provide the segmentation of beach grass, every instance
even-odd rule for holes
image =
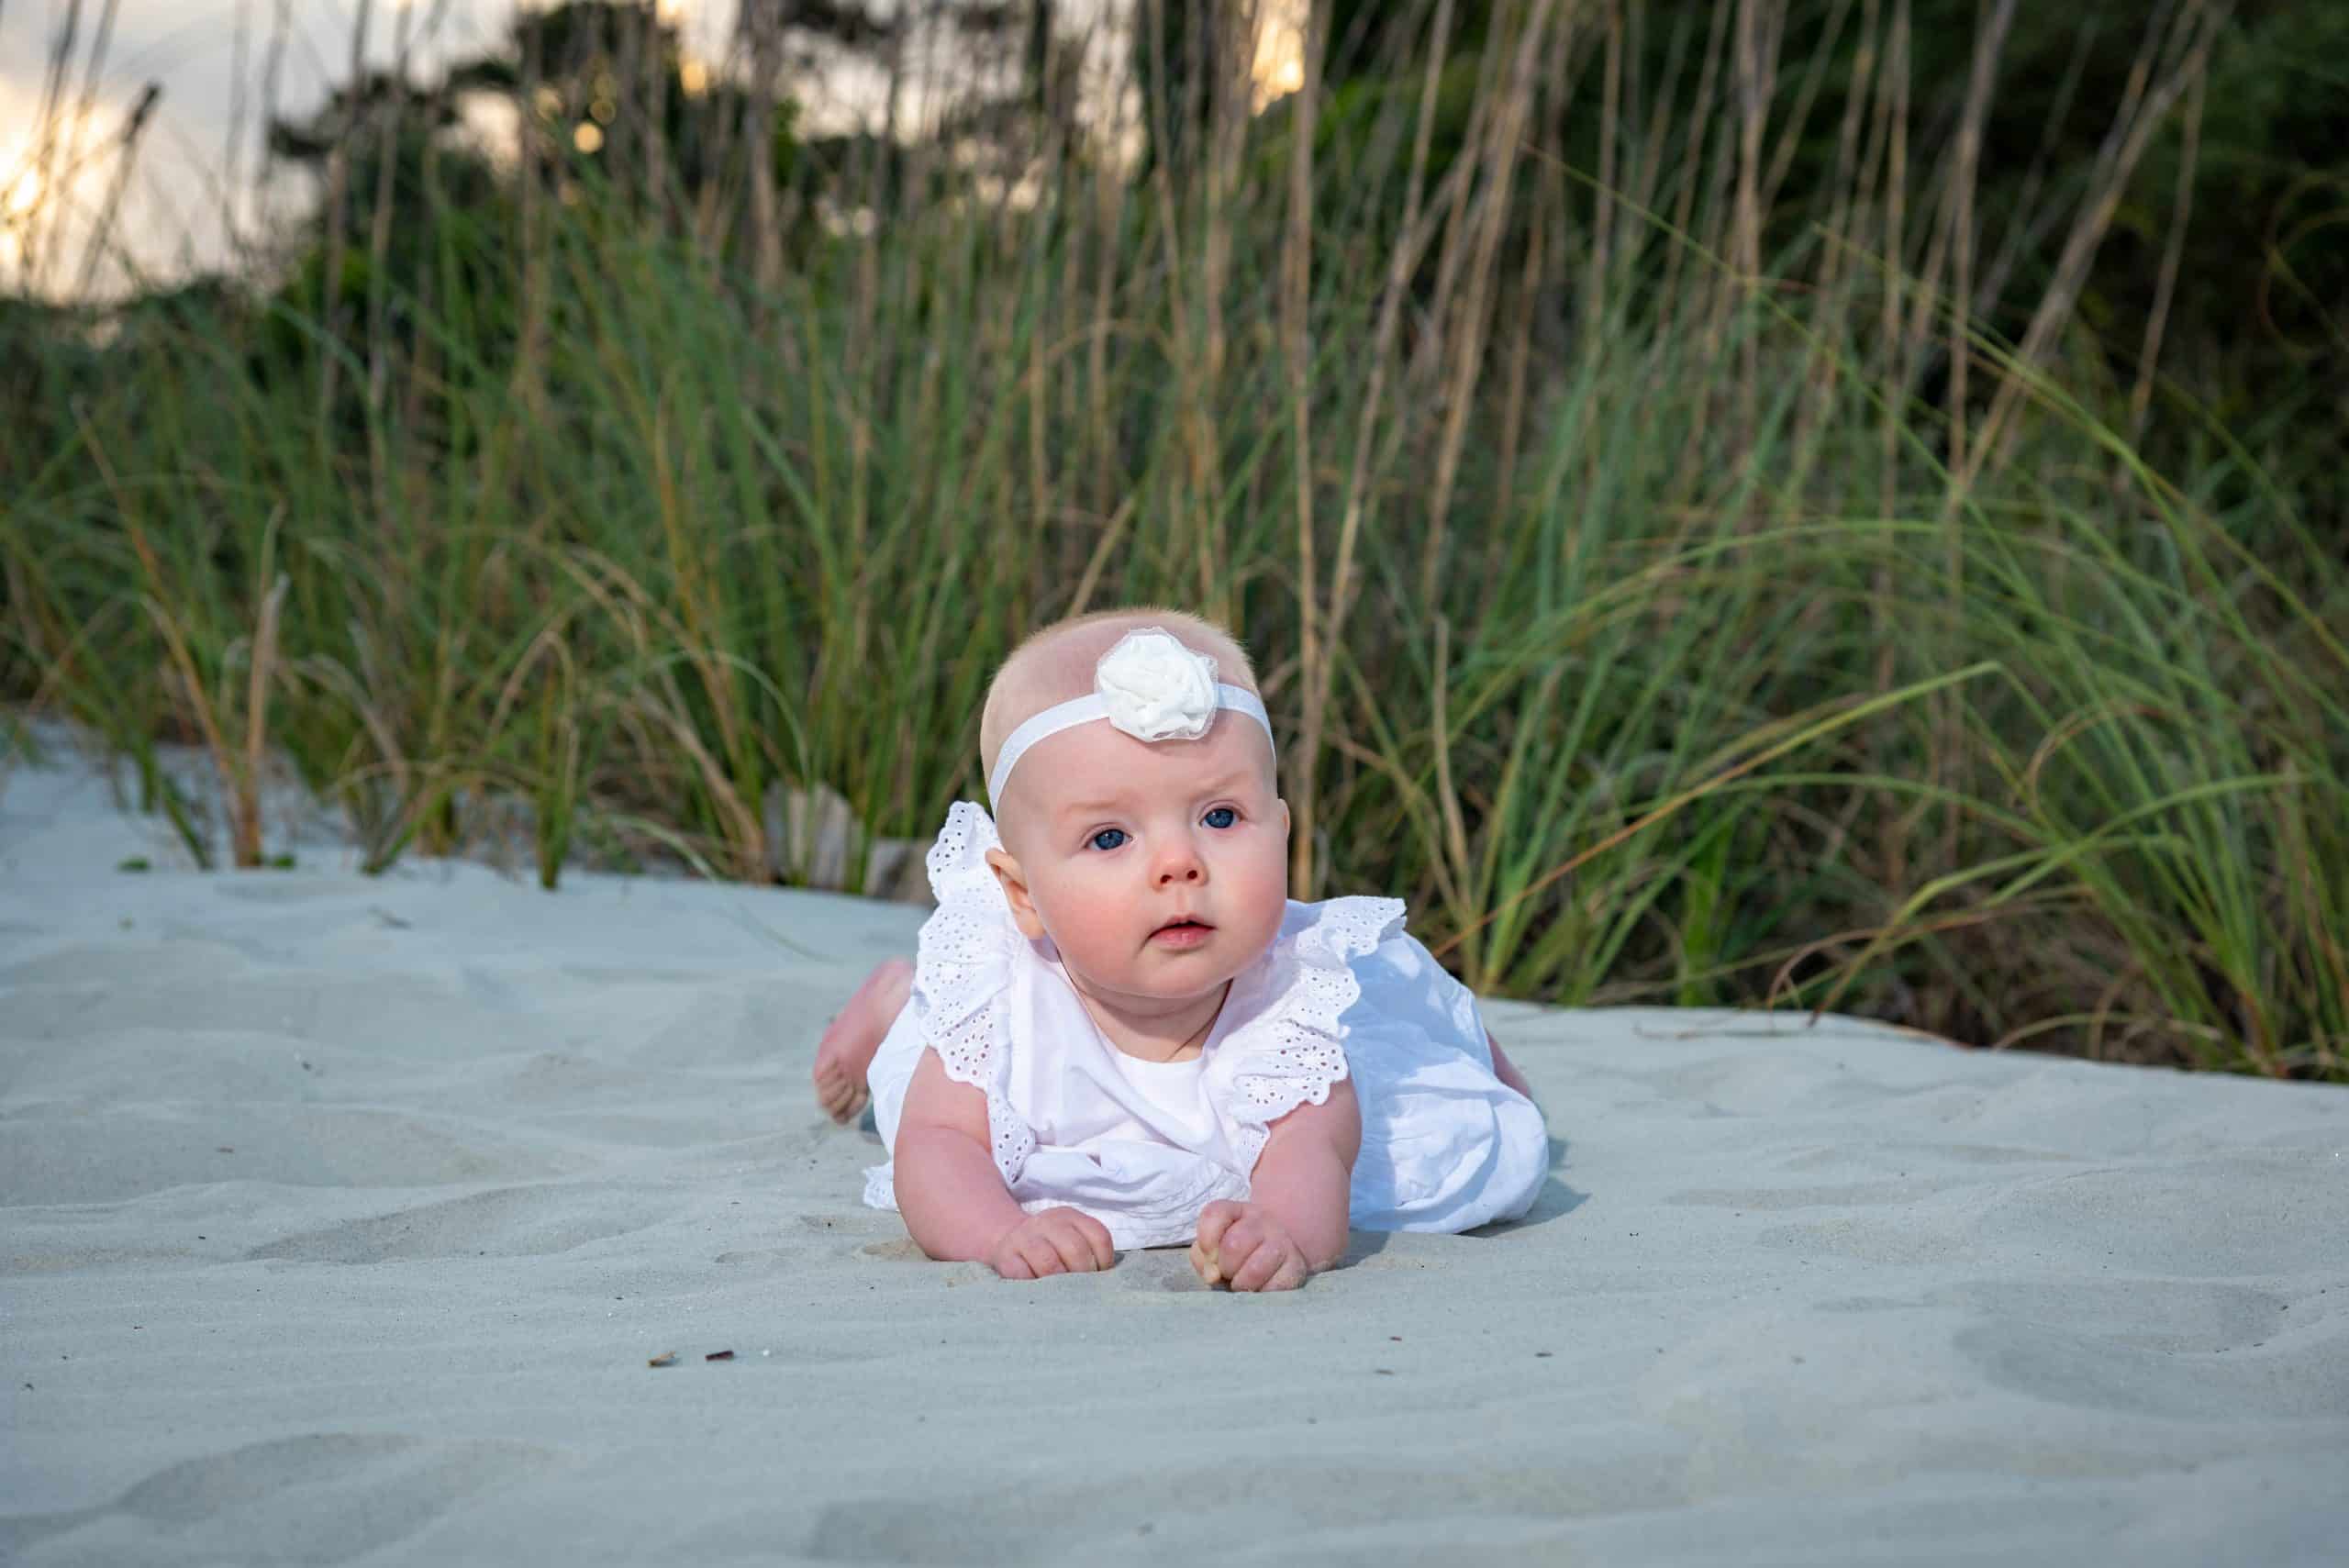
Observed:
[[[2349,573],[2302,519],[2299,485],[2213,418],[2190,467],[2158,470],[2137,434],[2139,403],[2053,280],[2027,330],[1998,333],[1968,309],[1965,162],[1913,146],[1891,89],[1854,92],[1828,204],[1773,207],[1778,124],[1730,87],[1762,72],[1738,26],[1718,28],[1719,93],[1608,111],[1587,148],[1554,110],[1558,81],[1621,95],[1620,41],[1529,4],[1484,44],[1475,110],[1436,168],[1445,59],[1367,108],[1304,90],[1186,161],[1141,168],[1045,128],[1019,201],[876,164],[808,195],[780,269],[657,217],[588,159],[542,149],[545,200],[498,212],[422,206],[415,267],[356,266],[349,288],[11,316],[39,409],[0,433],[1,690],[23,707],[71,716],[138,763],[145,795],[200,855],[260,865],[273,844],[260,782],[277,758],[345,812],[373,869],[521,831],[547,886],[573,862],[681,862],[709,876],[804,883],[816,850],[794,794],[836,791],[863,840],[923,838],[957,796],[978,796],[977,704],[993,664],[1033,626],[1091,607],[1162,601],[1228,618],[1257,658],[1296,822],[1292,895],[1399,894],[1419,934],[1479,991],[1546,1002],[1833,1007],[1987,1045],[2295,1076],[2349,1078]],[[155,761],[163,740],[206,749],[228,820],[213,824]],[[2154,55],[2186,72],[2194,39]]]

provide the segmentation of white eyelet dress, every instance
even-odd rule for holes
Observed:
[[[880,1136],[893,1151],[907,1088],[923,1050],[936,1051],[949,1078],[985,1092],[995,1165],[1023,1210],[1072,1207],[1101,1221],[1119,1249],[1189,1243],[1200,1208],[1214,1199],[1244,1200],[1270,1124],[1303,1102],[1324,1103],[1333,1082],[1352,1078],[1364,1131],[1350,1190],[1350,1225],[1360,1229],[1453,1232],[1525,1214],[1546,1175],[1549,1141],[1539,1108],[1497,1079],[1476,1000],[1403,929],[1405,905],[1394,899],[1347,896],[1313,904],[1290,901],[1278,935],[1263,958],[1237,975],[1197,1061],[1142,1062],[1110,1045],[1082,1006],[1050,940],[1024,937],[984,855],[1000,843],[990,817],[974,803],[956,802],[927,860],[939,906],[921,929],[911,999],[889,1030],[867,1073]],[[868,1170],[865,1203],[896,1209],[891,1165]]]

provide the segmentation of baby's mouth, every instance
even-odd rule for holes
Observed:
[[[1193,917],[1186,917],[1163,924],[1152,932],[1152,940],[1180,943],[1186,943],[1201,940],[1215,929],[1209,924]]]

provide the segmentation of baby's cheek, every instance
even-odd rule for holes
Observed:
[[[1286,879],[1281,868],[1275,867],[1271,872],[1252,877],[1247,891],[1247,922],[1255,937],[1268,943],[1277,932],[1286,906]]]
[[[1268,842],[1257,862],[1259,873],[1259,890],[1261,900],[1274,911],[1275,918],[1285,904],[1287,894],[1287,853],[1286,841],[1275,836]]]
[[[1096,878],[1087,874],[1088,868],[1079,863],[1060,867],[1047,885],[1052,913],[1059,923],[1074,928],[1088,922],[1097,917],[1104,896]]]

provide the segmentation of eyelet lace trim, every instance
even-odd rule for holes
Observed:
[[[1340,1018],[1361,999],[1362,990],[1351,961],[1373,951],[1404,922],[1408,906],[1397,899],[1353,896],[1330,899],[1319,906],[1317,922],[1296,932],[1287,962],[1272,977],[1276,997],[1272,1006],[1221,1043],[1237,1056],[1230,1110],[1239,1124],[1239,1149],[1244,1172],[1252,1173],[1274,1122],[1302,1103],[1325,1104],[1332,1084],[1349,1076]]]
[[[984,855],[1001,842],[988,813],[969,802],[955,802],[925,862],[939,906],[921,928],[911,999],[926,1044],[936,1052],[950,1079],[979,1088],[986,1097],[992,1156],[1008,1186],[1016,1183],[1036,1143],[1031,1130],[1004,1095],[1009,1064],[996,1046],[1004,1039],[1011,964],[1010,942],[1019,940],[1008,902]]]

